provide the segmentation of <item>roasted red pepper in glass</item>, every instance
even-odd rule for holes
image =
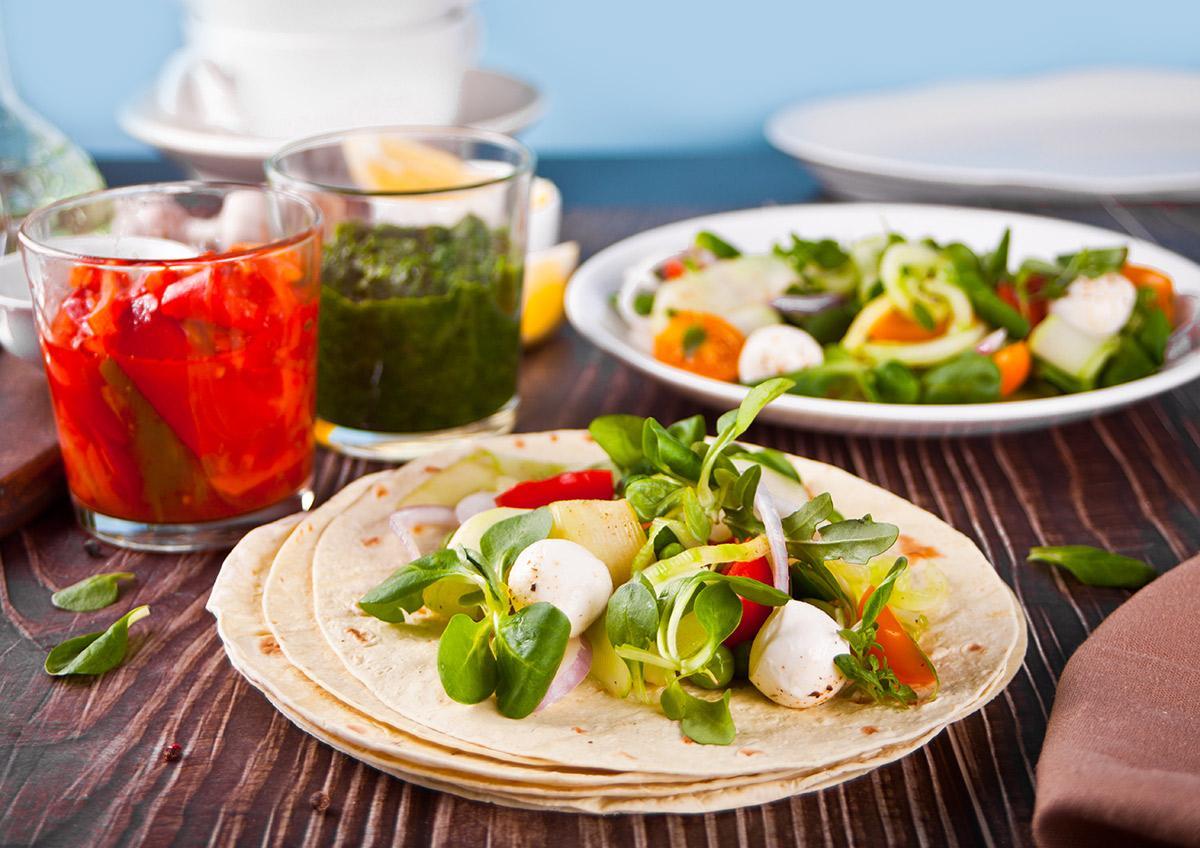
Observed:
[[[567,472],[546,479],[519,483],[496,497],[497,506],[531,509],[535,509],[560,500],[611,500],[615,493],[612,473],[608,470],[587,470]]]
[[[47,371],[70,490],[83,505],[106,516],[149,523],[194,523],[232,517],[274,505],[303,487],[312,471],[318,244],[310,237],[289,246],[223,258],[202,256],[165,264],[79,261],[70,271],[70,290],[53,315],[43,341]]]

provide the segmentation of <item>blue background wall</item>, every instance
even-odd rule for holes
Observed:
[[[1129,64],[1200,68],[1200,2],[1193,0],[1012,0],[984,3],[973,0],[916,0],[907,3],[785,0],[609,0],[481,0],[486,32],[484,65],[511,71],[538,83],[550,97],[550,113],[527,139],[543,153],[746,150],[763,145],[760,123],[772,109],[794,99],[944,79],[1014,74],[1090,65]],[[180,8],[170,0],[1,0],[14,76],[26,99],[88,148],[103,155],[147,152],[121,132],[112,117],[119,104],[150,83],[163,60],[179,43]]]

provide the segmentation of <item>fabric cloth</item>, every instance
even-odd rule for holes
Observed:
[[[1165,845],[1200,846],[1200,650],[1196,628],[1200,598],[1200,554],[1153,581],[1103,622],[1068,662],[1060,680],[1037,772],[1038,786],[1033,828],[1038,846]]]

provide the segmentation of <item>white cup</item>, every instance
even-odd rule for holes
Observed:
[[[370,30],[382,27],[401,27],[423,24],[446,16],[456,10],[473,6],[476,0],[337,0],[336,4],[327,0],[185,0],[184,4],[189,18],[220,26],[281,32],[327,32],[343,30]]]
[[[362,29],[329,29],[311,32],[279,32],[220,24],[198,18],[189,20],[186,30],[187,50],[195,64],[218,68],[228,84],[239,130],[249,134],[275,138],[303,136],[349,127],[390,124],[453,124],[456,117],[463,77],[478,56],[479,24],[474,11],[455,10],[439,19],[415,25],[396,25]]]
[[[16,356],[32,362],[41,362],[41,352],[34,317],[31,297],[20,253],[13,253],[0,257],[0,345]]]

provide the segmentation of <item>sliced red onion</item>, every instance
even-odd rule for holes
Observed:
[[[771,561],[774,587],[784,592],[790,592],[790,581],[786,540],[778,510],[772,497],[765,486],[760,484],[755,494],[754,505],[760,519],[764,525],[769,547],[769,557]]]
[[[588,674],[592,659],[592,649],[586,638],[576,637],[568,641],[562,662],[545,695],[533,712],[539,712],[571,692]]]
[[[845,303],[847,299],[845,295],[834,293],[783,295],[771,300],[770,305],[785,316],[798,317],[805,317],[814,315]]]
[[[454,510],[446,506],[421,505],[401,508],[389,517],[389,527],[400,540],[409,559],[417,559],[425,553],[417,540],[414,529],[426,526],[452,528],[458,525]]]
[[[1179,293],[1175,295],[1176,313],[1176,326],[1169,337],[1165,355],[1166,361],[1171,362],[1188,352],[1200,348],[1200,299],[1188,294]]]
[[[640,266],[630,269],[625,273],[622,285],[617,294],[615,303],[618,313],[632,332],[631,337],[635,342],[649,350],[651,340],[651,322],[649,318],[638,314],[635,307],[638,294],[644,291],[655,291],[658,281],[648,264],[644,262]]]
[[[466,496],[460,500],[454,509],[454,514],[459,524],[465,523],[470,517],[495,507],[495,492],[479,491]]]
[[[990,355],[1000,350],[1004,345],[1008,337],[1007,329],[1000,328],[985,336],[976,346],[974,350],[978,353],[985,355]]]

